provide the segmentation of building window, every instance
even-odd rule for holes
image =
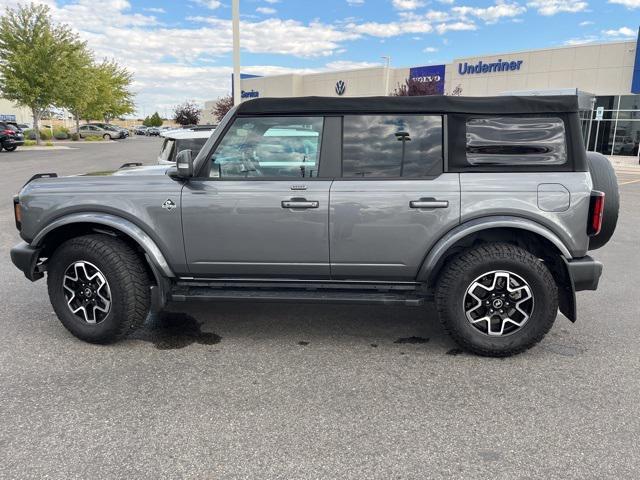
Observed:
[[[466,153],[468,165],[477,166],[519,166],[564,165],[567,160],[564,122],[559,117],[505,117],[470,118],[466,125]]]
[[[319,165],[320,143],[324,121],[323,117],[258,117],[254,118],[238,118],[226,133],[213,155],[210,176],[225,179],[237,179],[258,177],[309,178],[316,177]]]
[[[343,134],[343,177],[356,178],[394,178],[401,177],[406,178],[427,177],[439,175],[443,169],[442,128],[442,116],[408,115],[350,115],[344,117]]]

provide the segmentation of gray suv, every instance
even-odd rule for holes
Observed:
[[[559,309],[570,321],[576,321],[576,290],[596,290],[603,266],[586,253],[605,244],[613,234],[619,213],[616,177],[606,157],[585,153],[576,96],[471,98],[421,97],[255,99],[231,110],[195,157],[188,149],[179,152],[175,166],[125,166],[111,175],[58,177],[54,174],[35,175],[14,199],[16,225],[24,241],[11,250],[12,261],[32,281],[47,275],[49,296],[60,321],[74,335],[89,342],[106,343],[126,336],[145,322],[148,312],[162,310],[168,302],[202,301],[323,302],[421,306],[433,300],[445,329],[462,348],[480,355],[505,356],[521,352],[540,341],[551,327]]]

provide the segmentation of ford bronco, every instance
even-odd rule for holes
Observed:
[[[576,96],[470,98],[437,96],[419,97],[254,99],[232,108],[195,157],[188,149],[178,153],[175,166],[126,166],[110,174],[58,177],[54,174],[37,174],[14,199],[16,225],[24,241],[11,250],[12,261],[32,282],[46,275],[51,305],[64,326],[74,335],[89,342],[104,343],[120,339],[142,325],[149,312],[163,309],[168,302],[203,301],[334,302],[418,306],[433,300],[444,328],[462,348],[480,355],[505,356],[521,352],[540,341],[553,325],[559,309],[570,321],[576,321],[576,290],[596,290],[603,266],[586,254],[606,243],[614,232],[618,214],[618,188],[614,172],[605,156],[585,152]]]

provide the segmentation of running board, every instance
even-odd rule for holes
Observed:
[[[427,297],[414,291],[402,293],[382,292],[368,290],[306,289],[292,289],[288,288],[268,289],[262,288],[258,289],[252,288],[214,288],[206,286],[187,286],[182,283],[178,285],[170,292],[169,299],[176,302],[197,301],[238,301],[271,302],[320,303],[355,304],[376,304],[414,306],[420,306],[424,304]]]

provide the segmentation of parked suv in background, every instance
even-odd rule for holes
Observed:
[[[179,152],[183,150],[191,150],[193,156],[195,157],[204,145],[211,134],[213,127],[208,128],[189,130],[174,130],[170,131],[165,134],[163,143],[158,158],[158,164],[163,165],[176,165],[176,157]]]
[[[24,136],[21,129],[16,124],[7,122],[0,122],[0,150],[4,149],[5,150],[11,152],[16,150],[18,146],[24,145]]]
[[[364,303],[417,306],[434,299],[441,322],[461,348],[481,355],[504,356],[523,351],[541,340],[551,327],[559,311],[576,322],[576,290],[596,290],[603,265],[586,254],[606,243],[614,232],[618,211],[617,180],[606,157],[584,152],[576,97],[500,97],[478,98],[431,96],[421,97],[255,99],[231,109],[195,158],[188,149],[177,153],[176,166],[126,167],[110,175],[51,178],[49,173],[31,179],[14,200],[16,224],[24,241],[11,250],[12,261],[31,281],[48,275],[48,290],[54,310],[66,328],[82,340],[103,343],[121,338],[140,326],[150,310],[161,310],[167,301],[270,301]]]

